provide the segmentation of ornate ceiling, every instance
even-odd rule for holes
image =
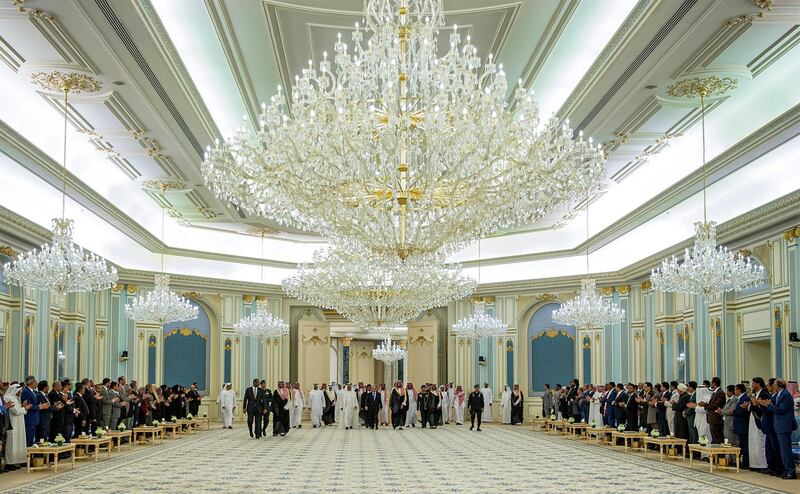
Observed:
[[[61,132],[58,102],[36,91],[29,81],[31,72],[52,69],[76,70],[97,76],[104,84],[100,94],[70,99],[68,214],[76,218],[76,241],[130,270],[155,270],[159,250],[167,250],[167,270],[200,276],[259,282],[260,233],[266,233],[264,282],[277,283],[325,241],[317,235],[280,227],[268,219],[250,217],[219,202],[203,184],[198,170],[204,147],[253,116],[280,84],[287,88],[301,67],[331,48],[337,32],[347,32],[359,18],[362,0],[133,0],[125,3],[106,0],[0,0],[0,88],[6,96],[0,108],[0,172],[5,180],[0,206],[36,225],[47,227],[58,202]],[[490,283],[580,274],[585,266],[580,254],[589,246],[593,271],[618,271],[687,240],[700,213],[700,157],[699,108],[667,96],[666,87],[676,80],[695,75],[728,75],[740,81],[732,95],[709,104],[707,121],[711,218],[725,222],[800,189],[796,160],[800,146],[800,94],[795,85],[800,75],[800,1],[652,0],[557,1],[445,0],[448,22],[467,30],[483,54],[491,52],[504,64],[510,81],[520,78],[535,91],[545,113],[569,118],[572,125],[606,145],[608,190],[591,201],[590,239],[586,244],[582,210],[563,224],[546,221],[482,241],[482,280]],[[172,179],[185,184],[162,195],[146,186],[149,179]],[[171,219],[164,243],[159,240],[161,206],[166,207]],[[474,268],[478,252],[474,246],[455,256]],[[19,234],[18,245],[38,242],[34,235]]]

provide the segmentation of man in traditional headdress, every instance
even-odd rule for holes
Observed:
[[[408,397],[406,392],[402,385],[402,381],[397,381],[393,389],[392,389],[389,402],[392,416],[391,418],[393,430],[399,428],[402,430],[406,420],[406,413],[408,409]]]
[[[288,432],[290,428],[290,411],[292,396],[291,392],[284,381],[279,381],[277,389],[273,392],[273,436],[285,436]]]
[[[335,422],[336,394],[331,387],[330,389],[327,384],[323,382],[322,389],[323,397],[324,401],[322,417],[322,422],[327,426]]]
[[[316,428],[321,426],[323,412],[324,408],[325,400],[323,392],[319,388],[318,384],[314,384],[309,396],[310,406],[310,416],[312,428]]]
[[[221,410],[223,424],[223,428],[228,429],[232,429],[232,423],[236,405],[236,398],[231,383],[226,383],[224,388],[220,393],[217,402],[220,406]]]

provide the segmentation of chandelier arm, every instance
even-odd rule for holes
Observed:
[[[68,112],[68,101],[69,87],[64,87],[64,114],[63,137],[63,151],[62,184],[62,213],[61,217],[63,221],[65,218],[66,194],[67,170],[67,134]]]
[[[704,223],[707,223],[707,181],[706,154],[705,131],[705,94],[701,92],[700,94],[701,112],[701,123],[702,145],[702,165],[703,187],[703,211]]]

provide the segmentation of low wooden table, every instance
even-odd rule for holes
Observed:
[[[589,428],[589,424],[579,422],[571,423],[567,422],[567,423],[564,427],[566,436],[571,439],[577,439],[586,434],[586,429]]]
[[[76,457],[76,459],[86,459],[94,457],[96,463],[103,449],[107,452],[107,458],[110,459],[111,457],[112,442],[111,438],[105,436],[101,438],[95,437],[77,437],[72,439],[72,442],[76,447],[81,446],[85,448],[86,453],[86,457]]]
[[[689,460],[690,466],[693,462],[693,452],[697,452],[701,454],[707,454],[709,458],[709,470],[712,474],[716,462],[720,457],[735,456],[736,467],[725,465],[725,466],[718,464],[716,466],[723,469],[734,470],[738,473],[740,470],[740,457],[741,451],[739,447],[731,446],[726,446],[715,444],[711,444],[704,446],[697,444],[691,444],[688,446],[689,452]]]
[[[607,436],[611,436],[612,432],[618,432],[616,429],[611,427],[593,428],[589,427],[586,431],[586,435],[587,441],[594,437],[596,444],[610,444],[610,439],[608,442],[606,439]]]
[[[546,423],[547,433],[554,435],[565,434],[564,427],[566,425],[566,421],[562,420],[548,420]]]
[[[161,445],[163,442],[163,430],[161,427],[149,426],[140,426],[133,429],[133,440],[135,444],[145,444],[149,443],[154,444],[157,439]]]
[[[123,444],[127,444],[129,450],[132,449],[133,443],[133,432],[130,430],[121,431],[110,431],[106,433],[106,436],[110,438],[112,442],[112,448],[116,448],[118,452],[121,451],[121,447]],[[123,439],[127,439],[127,443],[123,443]]]
[[[204,424],[207,431],[210,430],[210,419],[206,416],[204,417],[195,417],[194,419],[198,425],[198,431],[200,426]]]
[[[541,431],[545,430],[547,422],[550,419],[544,418],[535,418],[532,420],[532,424],[533,430],[537,431]]]
[[[184,418],[179,420],[178,422],[182,427],[182,434],[193,434],[197,432],[198,428],[198,423],[193,419],[188,419]]]
[[[182,425],[178,422],[163,422],[158,426],[164,430],[164,438],[170,439],[174,439],[179,437],[181,433]]]
[[[647,446],[650,445],[656,445],[659,451],[660,459],[662,462],[664,459],[664,455],[665,451],[675,450],[680,447],[680,454],[679,456],[681,460],[685,461],[685,457],[687,440],[673,437],[657,437],[659,438],[649,437],[644,440],[645,445],[644,454],[646,458],[648,453]],[[677,452],[673,455],[667,455],[667,458],[673,457],[678,458]]]
[[[612,449],[616,449],[617,439],[622,438],[624,446],[624,451],[627,452],[629,448],[633,450],[641,450],[642,446],[635,447],[632,445],[634,441],[639,442],[643,439],[645,439],[649,436],[646,433],[638,431],[614,431],[611,433],[612,439]]]
[[[75,443],[66,443],[61,446],[54,444],[48,444],[44,446],[36,446],[28,447],[26,451],[26,456],[27,472],[30,473],[31,471],[49,469],[52,462],[55,473],[58,471],[59,454],[68,453],[71,459],[72,468],[74,468],[75,458]],[[37,456],[44,456],[44,466],[32,466],[32,459]]]

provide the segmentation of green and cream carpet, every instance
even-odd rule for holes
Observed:
[[[480,433],[452,425],[433,430],[416,428],[401,431],[384,428],[376,432],[364,429],[345,431],[338,428],[293,430],[286,438],[249,439],[246,428],[240,425],[232,430],[215,430],[165,443],[161,446],[136,449],[131,453],[96,463],[85,463],[73,471],[66,465],[62,473],[16,487],[8,492],[67,493],[99,492],[104,494],[142,492],[179,493],[264,492],[319,493],[397,492],[434,493],[488,493],[511,492],[566,493],[586,492],[617,493],[771,493],[780,492],[727,476],[718,476],[681,466],[679,462],[663,462],[533,432],[526,428],[487,426]],[[798,482],[787,481],[786,490],[800,489]],[[749,479],[759,480],[756,474],[747,474]]]

